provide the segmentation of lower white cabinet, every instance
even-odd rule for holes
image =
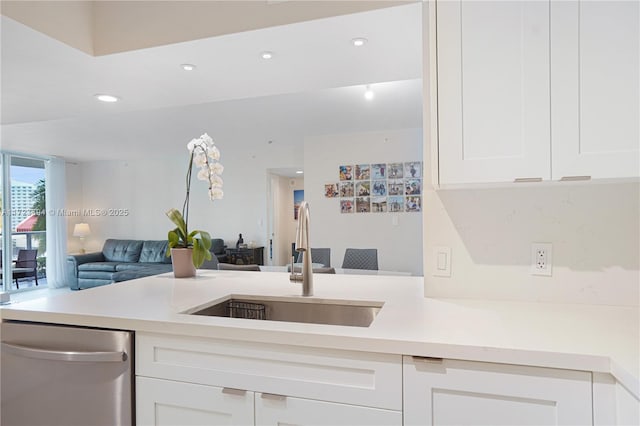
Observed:
[[[402,426],[402,356],[394,355],[246,342],[140,333],[136,334],[136,417],[138,426],[233,425],[303,425]]]
[[[144,377],[136,377],[136,425],[141,426],[151,425],[156,426],[222,425],[254,425],[254,397],[253,392],[239,391],[217,387]]]
[[[402,413],[397,411],[357,406],[278,395],[167,380],[143,377],[138,377],[136,381],[137,390],[136,407],[137,426],[179,426],[200,425],[215,426],[219,425],[246,426],[256,425],[275,426],[286,424],[294,425],[371,426],[402,426]]]
[[[608,426],[612,425],[625,426],[635,426],[640,425],[640,399],[614,378],[612,375],[603,373],[593,373],[593,378],[594,426]]]
[[[351,426],[355,425],[370,426],[402,425],[402,413],[397,411],[311,400],[267,394],[255,393],[255,415],[256,425],[272,426],[285,425],[314,425]]]
[[[592,425],[592,403],[591,376],[589,372],[450,360],[428,359],[405,356],[403,369],[404,383],[404,425]]]

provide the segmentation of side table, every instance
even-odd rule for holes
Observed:
[[[244,248],[240,249],[232,248],[227,248],[226,253],[228,257],[228,263],[235,264],[251,264],[264,265],[264,247],[256,247],[252,248]]]

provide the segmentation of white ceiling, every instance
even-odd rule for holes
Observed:
[[[80,161],[102,159],[130,158],[149,155],[148,141],[153,141],[156,153],[184,147],[184,142],[205,130],[216,139],[233,137],[251,144],[281,138],[300,141],[306,135],[324,134],[421,126],[422,102],[421,5],[417,3],[378,10],[97,57],[88,55],[3,16],[1,23],[1,95],[2,149],[43,154],[53,154]],[[115,104],[100,103],[92,96],[97,93],[111,93],[123,100]],[[364,84],[370,84],[377,95],[372,102],[364,101]],[[363,48],[354,48],[349,41],[355,37],[366,37],[369,41]],[[264,49],[275,52],[275,58],[266,62],[259,55]],[[197,64],[197,71],[185,72],[178,66],[183,63]]]

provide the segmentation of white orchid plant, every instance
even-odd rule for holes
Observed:
[[[211,238],[209,232],[198,230],[188,231],[188,221],[191,180],[194,164],[201,169],[197,172],[197,179],[208,182],[208,195],[211,201],[223,198],[223,181],[221,177],[224,167],[219,162],[220,152],[210,136],[206,133],[197,138],[192,140],[187,144],[187,148],[190,153],[189,163],[186,178],[186,195],[181,212],[173,208],[165,213],[176,226],[176,228],[168,232],[168,246],[166,255],[170,256],[170,248],[192,248],[192,264],[197,268],[201,266],[205,260],[210,260],[212,256],[209,250],[211,246]]]

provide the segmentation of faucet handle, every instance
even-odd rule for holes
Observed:
[[[295,256],[292,256],[291,260],[290,271],[290,281],[293,282],[301,282],[302,280],[302,270],[301,272],[296,274],[295,271]]]

